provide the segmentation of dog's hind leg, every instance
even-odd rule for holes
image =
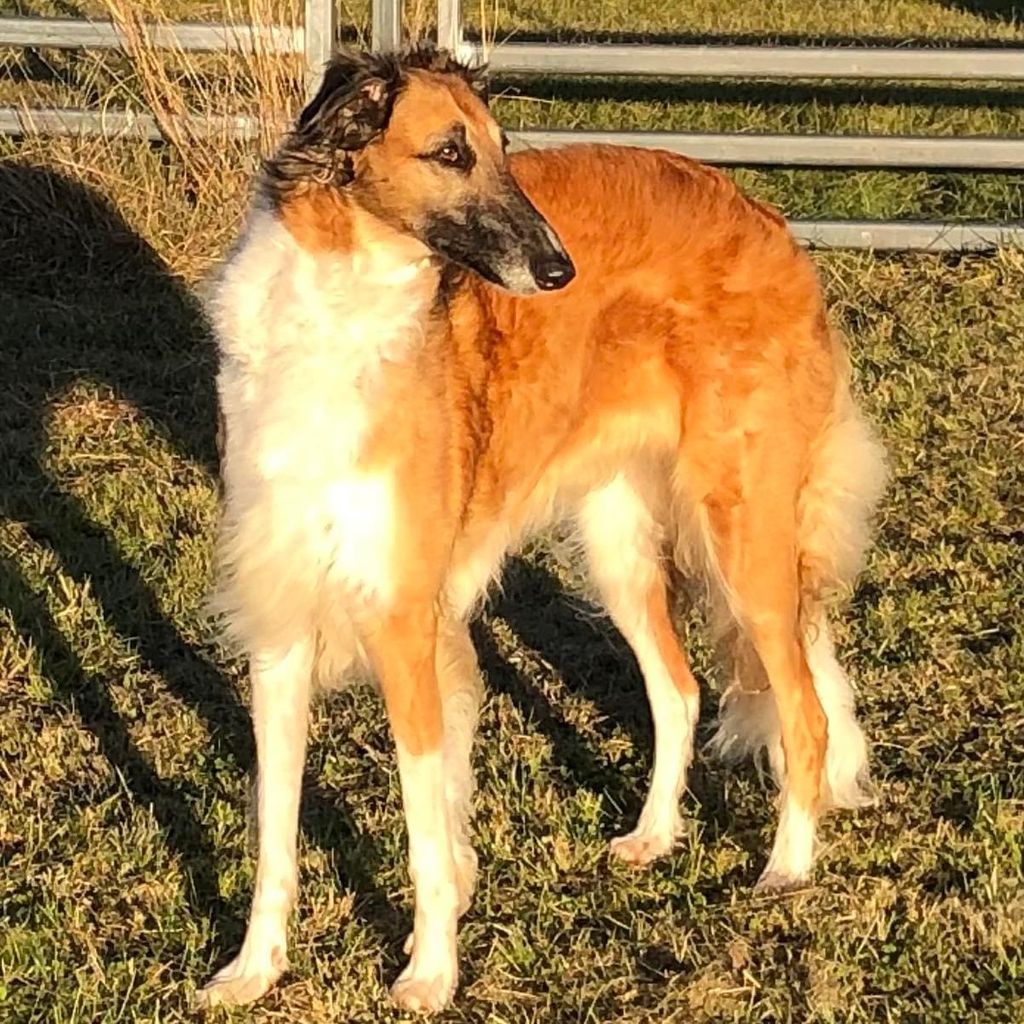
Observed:
[[[247,1004],[261,997],[287,968],[287,923],[297,890],[297,832],[302,773],[305,755],[313,655],[312,641],[301,641],[284,652],[260,652],[251,659],[253,722],[257,751],[257,803],[259,846],[254,895],[246,935],[240,953],[201,990],[196,999],[200,1006]]]
[[[719,448],[719,483],[701,498],[699,514],[705,525],[705,538],[726,606],[734,620],[735,667],[748,690],[729,695],[736,723],[741,723],[742,743],[752,742],[755,729],[763,729],[756,742],[767,745],[774,772],[782,776],[781,815],[771,855],[757,887],[764,889],[792,888],[808,881],[812,865],[817,817],[822,803],[825,756],[828,743],[828,725],[805,652],[800,616],[800,592],[796,516],[799,470],[798,449],[786,435],[777,436],[766,431],[741,433],[737,442]]]
[[[747,452],[745,495],[728,503],[722,493],[712,502],[706,542],[720,571],[720,606],[726,624],[721,645],[731,677],[722,698],[718,730],[711,744],[728,760],[767,751],[769,766],[783,793],[783,820],[763,885],[799,883],[809,875],[813,831],[813,808],[860,807],[872,801],[866,741],[855,713],[853,687],[835,655],[824,602],[828,595],[855,579],[869,538],[871,515],[885,482],[884,452],[851,400],[845,380],[840,378],[830,416],[803,463],[803,479],[791,478],[783,494],[785,444],[776,437],[767,442],[771,451]],[[820,758],[817,733],[822,710],[827,721],[827,745],[822,769],[814,767]],[[799,779],[800,765],[807,757],[821,784]],[[789,666],[783,669],[776,649],[782,636]],[[796,786],[806,789],[806,801],[796,806]],[[771,621],[778,636],[772,641],[765,634]],[[716,463],[730,463],[723,453]]]
[[[591,576],[612,619],[633,650],[644,678],[654,724],[654,764],[650,788],[635,829],[611,842],[611,853],[629,863],[644,864],[671,851],[683,828],[678,807],[693,749],[693,737],[699,710],[699,690],[677,638],[669,615],[665,575],[661,561],[661,531],[648,503],[634,483],[620,475],[584,499],[578,519],[587,554]]]

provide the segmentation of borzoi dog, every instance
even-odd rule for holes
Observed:
[[[670,565],[708,582],[728,674],[715,744],[726,756],[766,751],[782,794],[778,831],[759,886],[770,890],[804,883],[811,869],[817,816],[828,806],[856,806],[865,799],[867,756],[847,679],[833,653],[823,602],[857,573],[882,479],[881,451],[851,398],[845,348],[828,326],[816,272],[775,211],[746,197],[723,174],[667,152],[594,145],[509,155],[478,75],[443,54],[423,48],[398,56],[341,54],[327,68],[321,88],[263,173],[242,237],[221,270],[211,306],[221,357],[218,382],[224,430],[220,606],[229,630],[250,658],[258,775],[259,854],[251,916],[241,953],[199,995],[205,1005],[260,998],[286,968],[286,922],[296,894],[296,833],[310,696],[315,687],[364,669],[380,686],[396,744],[416,902],[408,963],[392,989],[401,1008],[434,1011],[450,1002],[457,983],[456,921],[471,902],[478,861],[470,843],[471,749],[482,683],[467,624],[508,553],[528,535],[557,521],[575,525],[604,606],[636,654],[654,717],[654,766],[649,792],[635,829],[610,843],[612,855],[638,865],[669,853],[681,830],[679,804],[694,743],[699,691],[670,618],[667,576]]]

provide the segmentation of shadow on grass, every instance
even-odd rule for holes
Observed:
[[[489,687],[508,696],[520,711],[551,742],[556,763],[567,773],[566,787],[587,787],[608,800],[614,812],[614,835],[632,829],[646,793],[653,750],[653,725],[640,671],[630,648],[608,618],[593,614],[567,593],[548,571],[523,559],[512,558],[504,574],[502,592],[490,603],[490,614],[505,621],[522,644],[532,650],[557,671],[568,689],[592,701],[600,716],[625,728],[644,765],[639,782],[619,765],[610,763],[564,716],[542,691],[502,656],[490,632],[477,623],[474,637]],[[766,793],[764,813],[749,821],[737,820],[735,807],[727,807],[725,788],[727,774],[739,772],[747,780],[757,775],[751,766],[727,766],[698,757],[691,768],[687,787],[693,796],[683,808],[703,833],[703,841],[712,842],[724,834],[757,858],[763,855],[761,829],[771,814],[770,796]],[[701,686],[701,722],[708,723],[714,715],[715,695]]]
[[[173,695],[191,708],[209,731],[213,758],[245,771],[253,768],[253,744],[248,712],[210,654],[189,641],[162,611],[153,589],[76,497],[64,491],[46,469],[46,420],[51,402],[79,379],[99,383],[138,408],[179,455],[215,473],[214,355],[197,301],[105,199],[74,180],[47,169],[10,165],[0,168],[0,410],[0,517],[16,523],[57,557],[62,571],[91,590],[109,624],[135,647],[143,667],[159,675]],[[35,649],[60,704],[73,710],[97,740],[101,752],[124,779],[135,803],[150,809],[189,878],[185,888],[196,914],[210,914],[217,937],[210,957],[220,961],[241,936],[244,908],[228,907],[217,893],[217,853],[196,810],[197,795],[189,783],[161,778],[132,740],[101,676],[89,672],[65,640],[40,594],[15,563],[0,559],[0,599],[9,607],[17,630]],[[336,852],[374,928],[391,903],[351,851],[370,849],[334,795],[309,786],[304,793],[303,827],[314,844]],[[401,941],[396,924],[390,924],[387,940]]]
[[[505,569],[501,589],[489,604],[489,615],[505,621],[519,642],[557,670],[568,689],[586,697],[595,705],[600,715],[625,727],[637,749],[644,750],[650,746],[651,724],[641,677],[630,649],[609,620],[589,615],[565,591],[549,572],[520,558],[511,559]],[[509,697],[525,720],[531,721],[552,745],[555,763],[566,775],[566,785],[574,789],[585,787],[605,796],[627,820],[638,813],[643,797],[625,778],[617,766],[609,763],[566,718],[560,708],[525,674],[502,656],[491,633],[478,623],[474,626],[474,637],[488,687]]]
[[[1024,23],[1024,3],[1016,2],[1006,2],[1006,0],[937,0],[942,6],[983,17],[987,19],[1008,23]]]

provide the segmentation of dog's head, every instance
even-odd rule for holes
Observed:
[[[486,86],[480,75],[433,48],[419,47],[398,56],[342,52],[329,63],[321,87],[274,159],[266,166],[270,192],[280,198],[313,184],[343,190],[352,200],[399,231],[414,236],[436,254],[512,292],[524,294],[561,288],[574,278],[575,268],[554,231],[524,194],[507,168],[505,135],[488,111]]]

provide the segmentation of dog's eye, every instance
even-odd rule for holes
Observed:
[[[454,123],[447,130],[419,155],[419,159],[430,162],[467,175],[476,164],[476,156],[469,142],[464,124]]]
[[[453,139],[442,143],[428,153],[424,154],[423,158],[453,169],[465,172],[471,170],[475,163],[475,155],[468,146]]]
[[[447,166],[463,170],[467,170],[471,168],[474,162],[471,152],[455,141],[446,142],[436,150],[433,156],[436,161]]]

